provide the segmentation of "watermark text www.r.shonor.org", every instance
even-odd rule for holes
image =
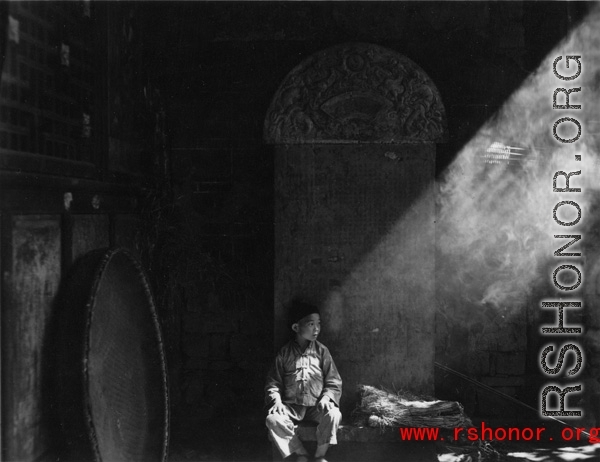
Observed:
[[[565,308],[582,308],[582,301],[577,298],[565,300],[561,295],[568,296],[582,284],[582,271],[577,265],[582,266],[572,258],[581,259],[581,252],[565,251],[582,238],[581,234],[568,234],[569,228],[578,224],[582,217],[581,208],[577,201],[582,193],[581,188],[571,187],[576,177],[582,175],[582,170],[566,172],[558,169],[553,176],[552,193],[568,193],[569,200],[558,201],[552,210],[553,222],[565,230],[553,238],[562,240],[557,243],[558,248],[553,255],[561,260],[552,274],[552,283],[561,293],[560,300],[546,300],[541,303],[542,309],[556,309],[556,325],[542,327],[541,333],[558,340],[564,334],[582,335],[582,326],[572,325],[565,326]],[[564,117],[559,117],[553,125],[552,134],[557,141],[562,144],[578,143],[582,134],[581,124],[573,115],[578,114],[571,112],[580,110],[582,106],[578,104],[570,104],[570,94],[581,92],[581,87],[576,86],[582,71],[582,56],[569,55],[555,57],[552,72],[558,80],[559,86],[553,91],[553,110],[568,111]],[[582,350],[576,341],[568,341],[559,346],[552,342],[544,346],[540,354],[540,362],[543,372],[550,377],[555,377],[562,371],[565,354],[575,354],[574,366],[567,372],[567,377],[572,378],[583,369],[583,359]],[[569,393],[582,392],[582,384],[569,384],[563,388],[557,384],[548,383],[541,391],[540,402],[540,412],[543,417],[579,417],[583,413],[578,409],[567,408],[566,397]],[[570,276],[572,282],[559,282],[560,274]],[[555,405],[549,406],[549,398],[553,395],[558,398]],[[554,364],[550,365],[548,356],[556,351],[559,357],[550,359]],[[581,162],[581,154],[574,154],[574,162]],[[563,217],[565,213],[572,216],[577,215],[572,219]],[[573,87],[564,89],[561,85],[568,85]],[[558,66],[565,66],[560,72]],[[574,64],[578,68],[573,72]]]
[[[402,440],[407,441],[442,441],[446,438],[457,440],[466,438],[469,441],[552,441],[553,437],[545,435],[546,427],[489,427],[482,422],[479,426],[465,427],[459,427],[455,428],[449,433],[442,434],[439,428],[431,427],[426,428],[420,427],[407,427],[399,428],[399,435]],[[560,434],[560,439],[565,442],[586,441],[592,444],[596,443],[600,443],[600,427],[581,428],[564,427]]]

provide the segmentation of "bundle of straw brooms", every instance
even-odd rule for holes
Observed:
[[[466,415],[460,403],[453,401],[447,401],[433,400],[419,397],[411,393],[401,391],[391,392],[383,390],[367,385],[359,385],[360,401],[354,412],[356,423],[376,427],[429,427],[450,428],[473,425]]]

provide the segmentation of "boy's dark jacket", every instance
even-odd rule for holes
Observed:
[[[270,407],[279,402],[307,406],[315,406],[322,396],[328,396],[338,407],[342,391],[342,381],[329,350],[324,345],[317,341],[311,341],[304,352],[294,338],[280,349],[268,375],[265,390],[266,405]]]

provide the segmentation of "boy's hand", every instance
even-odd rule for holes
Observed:
[[[323,396],[317,405],[317,408],[322,411],[327,411],[331,409],[335,406],[333,402],[332,403],[329,397],[330,396]]]
[[[285,415],[286,411],[285,407],[282,402],[277,402],[269,409],[268,414],[276,414]]]

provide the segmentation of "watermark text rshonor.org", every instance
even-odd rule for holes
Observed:
[[[564,232],[553,235],[559,247],[553,254],[559,261],[552,274],[553,285],[561,292],[560,300],[546,300],[541,302],[541,309],[556,309],[556,325],[542,326],[541,333],[546,336],[552,336],[552,342],[544,346],[540,353],[540,362],[542,370],[548,377],[556,377],[563,369],[565,356],[569,354],[575,359],[567,373],[567,378],[573,378],[582,370],[584,362],[581,348],[576,341],[563,342],[559,347],[554,341],[558,341],[561,335],[568,334],[582,335],[581,325],[566,324],[565,318],[569,308],[582,308],[581,298],[567,299],[582,284],[582,272],[574,258],[581,259],[582,253],[567,249],[582,239],[581,234],[569,234],[569,230],[580,222],[582,214],[578,201],[582,193],[581,189],[571,185],[582,178],[582,169],[568,172],[559,169],[553,174],[552,193],[567,193],[570,200],[559,200],[554,207],[552,213],[554,223],[563,228]],[[582,72],[582,56],[569,55],[555,57],[552,70],[560,85],[553,92],[553,109],[559,111],[570,111],[563,117],[559,117],[553,125],[552,134],[557,141],[562,144],[578,143],[582,134],[581,123],[573,115],[583,107],[579,104],[570,104],[571,93],[579,93],[582,88],[575,85]],[[540,412],[543,417],[577,417],[582,415],[582,410],[567,407],[566,398],[568,394],[582,392],[582,385],[578,383],[563,385],[549,383],[541,390],[540,401]],[[581,162],[581,154],[574,154],[575,162]],[[562,283],[560,276],[570,276],[567,282]],[[570,88],[560,86],[569,84]]]
[[[436,427],[399,427],[399,437],[405,441],[442,441],[446,439],[457,441],[464,438],[469,441],[553,441],[552,437],[546,435],[546,427],[491,427],[482,422],[479,426],[463,427],[456,427],[449,432],[442,432]],[[565,442],[586,441],[592,444],[600,443],[600,427],[581,428],[564,427],[560,434],[561,440]]]

